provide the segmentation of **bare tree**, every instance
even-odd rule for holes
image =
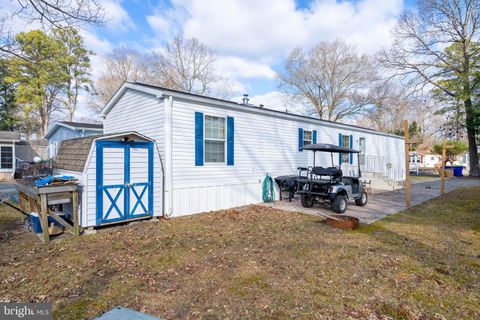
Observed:
[[[418,90],[434,88],[453,98],[460,100],[464,104],[470,159],[470,175],[475,176],[480,175],[480,170],[478,166],[478,154],[476,137],[477,129],[474,125],[475,107],[472,102],[474,93],[479,87],[480,83],[479,78],[474,76],[478,69],[478,58],[480,54],[480,48],[477,44],[479,39],[480,23],[480,0],[420,0],[417,10],[403,14],[393,32],[395,40],[391,48],[382,52],[381,59],[385,67],[395,70],[396,74],[415,86]]]
[[[381,131],[393,133],[403,127],[402,121],[406,118],[409,108],[408,97],[402,88],[387,80],[381,82],[376,86],[370,90],[370,101],[372,105],[371,109],[364,113],[362,118],[360,118],[358,123],[366,127]]]
[[[153,75],[151,65],[151,56],[143,54],[133,49],[122,47],[115,49],[108,55],[104,59],[106,70],[96,82],[95,85],[96,99],[90,101],[90,106],[97,112],[101,110],[106,102],[107,102],[124,82],[140,82],[151,83],[155,82],[155,78]]]
[[[191,93],[202,94],[211,94],[215,85],[221,79],[215,74],[214,67],[215,56],[214,52],[195,38],[189,39],[184,39],[180,34],[166,45],[163,51],[154,53],[153,66],[154,71],[161,85],[171,89],[179,90]]]
[[[105,59],[106,70],[95,84],[97,96],[96,100],[90,102],[90,106],[96,111],[100,111],[107,102],[124,82],[140,82],[196,94],[209,95],[225,99],[231,97],[233,90],[233,82],[216,75],[213,65],[216,57],[213,51],[195,39],[185,39],[181,36],[176,36],[173,40],[158,51],[150,54],[143,54],[133,49],[121,48],[114,49]]]
[[[6,14],[0,18],[0,52],[10,55],[14,55],[20,57],[17,47],[14,42],[14,36],[11,31],[9,26],[12,18],[17,17],[29,22],[38,21],[43,26],[47,28],[62,28],[68,26],[77,26],[85,24],[102,24],[105,20],[105,16],[104,9],[97,0],[15,0],[18,5],[14,11]]]
[[[435,102],[430,95],[421,93],[414,94],[400,84],[386,79],[370,90],[370,94],[371,108],[363,114],[361,124],[367,127],[381,131],[392,133],[397,133],[403,130],[403,120],[408,119],[419,124],[422,128],[422,132],[430,134],[436,134],[435,127],[430,128],[427,124],[428,121],[433,119],[434,115],[432,111]]]
[[[290,54],[285,64],[285,72],[277,74],[280,84],[280,88],[299,102],[311,106],[311,113],[317,113],[321,119],[325,119],[337,122],[343,118],[361,113],[370,103],[368,91],[371,85],[376,79],[375,67],[372,59],[364,55],[358,55],[354,47],[349,45],[342,40],[337,40],[332,42],[321,42],[306,54],[301,48],[294,49]]]
[[[104,10],[97,0],[17,0],[19,7],[16,13],[30,20],[35,20],[39,21],[43,24],[47,23],[58,28],[68,25],[69,26],[87,23],[92,23],[96,24],[103,23],[104,19]]]

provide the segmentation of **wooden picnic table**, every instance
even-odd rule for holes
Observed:
[[[42,239],[44,243],[48,244],[50,240],[50,237],[48,229],[48,216],[50,216],[69,231],[75,236],[80,235],[79,218],[78,191],[78,184],[76,183],[67,182],[62,184],[54,184],[38,187],[32,187],[21,183],[17,183],[17,187],[19,192],[19,201],[20,209],[25,212],[28,203],[30,213],[31,212],[37,212],[39,215],[42,228]],[[59,216],[61,212],[52,210],[48,207],[52,205],[69,203],[72,202],[73,212],[73,226]]]

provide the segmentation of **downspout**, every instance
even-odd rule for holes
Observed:
[[[158,149],[158,145],[156,142],[155,144],[158,156],[160,160],[161,169],[162,175],[162,217],[165,217],[165,194],[164,190],[165,182],[165,173],[164,166],[160,150]]]
[[[173,199],[172,166],[172,117],[173,97],[170,95],[165,95],[165,106],[164,125],[165,159],[164,182],[163,202],[164,210],[163,215],[167,218],[171,216],[173,212]]]
[[[163,218],[167,218],[166,214],[165,213],[165,168],[161,152],[161,150],[159,150],[158,144],[155,140],[155,145],[160,162],[162,175],[162,216]],[[155,97],[159,100],[163,99],[165,97],[161,95],[158,95]]]

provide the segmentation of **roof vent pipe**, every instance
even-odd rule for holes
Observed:
[[[244,105],[247,105],[249,101],[248,94],[244,94],[243,97],[242,101]]]

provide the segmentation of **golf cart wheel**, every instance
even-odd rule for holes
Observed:
[[[302,206],[308,208],[313,207],[315,198],[311,196],[305,195],[301,195],[301,200]]]
[[[335,196],[334,200],[331,205],[334,212],[339,213],[343,213],[346,211],[347,207],[347,198],[343,195],[340,194]]]
[[[363,191],[360,198],[355,200],[355,204],[358,206],[364,206],[366,205],[368,201],[368,197],[366,192],[364,191]]]

